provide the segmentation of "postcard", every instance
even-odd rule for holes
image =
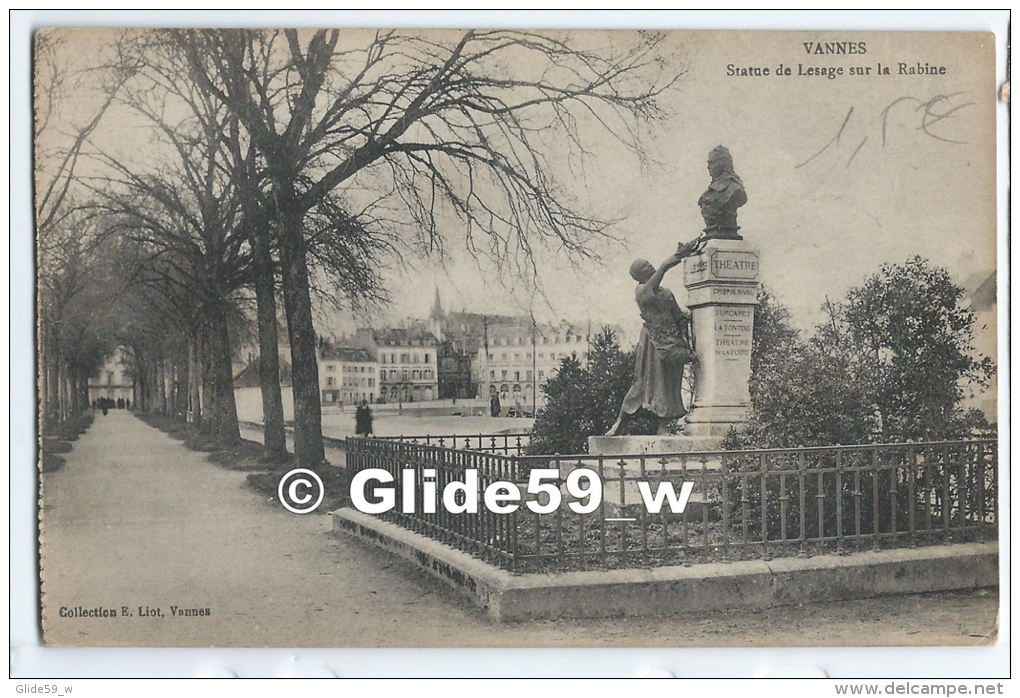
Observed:
[[[994,35],[974,32],[515,30],[479,29],[39,29],[34,36],[34,139],[41,625],[46,645],[89,647],[683,647],[994,645],[999,624],[999,456]]]

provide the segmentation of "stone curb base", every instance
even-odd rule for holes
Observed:
[[[495,621],[654,615],[734,609],[758,609],[802,603],[853,599],[875,596],[998,586],[998,542],[968,543],[856,553],[846,556],[826,555],[809,558],[787,558],[651,568],[516,575],[495,567],[451,547],[353,509],[345,508],[332,512],[334,531],[344,532],[405,559],[462,594]]]

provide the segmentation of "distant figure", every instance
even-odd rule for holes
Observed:
[[[501,404],[499,399],[498,394],[494,393],[490,400],[490,413],[492,417],[496,417],[500,416],[501,408]]]
[[[371,409],[367,406],[367,401],[363,399],[361,403],[357,408],[356,413],[356,434],[360,436],[368,436],[373,434],[373,418]]]
[[[125,401],[125,407],[126,409],[130,409],[130,401],[131,400],[127,399]]]
[[[344,413],[344,401],[342,400],[339,401],[340,411],[342,413]]]
[[[94,410],[98,408],[98,400],[93,400],[92,403],[92,407]]]
[[[109,402],[106,398],[101,398],[100,403],[101,401],[102,412],[105,417],[108,414]]]
[[[121,397],[117,399],[117,403],[116,404],[118,409],[124,409],[125,403],[124,398]]]

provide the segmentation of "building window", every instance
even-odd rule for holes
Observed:
[[[428,364],[429,362],[430,364],[430,358],[429,354],[425,354],[424,359],[424,363]]]
[[[489,374],[490,379],[495,379],[495,371],[490,369]]]

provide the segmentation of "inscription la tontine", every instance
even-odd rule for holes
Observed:
[[[739,357],[748,356],[751,350],[751,335],[753,327],[753,309],[745,306],[721,307],[716,310],[715,330],[717,334],[715,341],[714,352],[717,356],[727,361],[737,361]]]

